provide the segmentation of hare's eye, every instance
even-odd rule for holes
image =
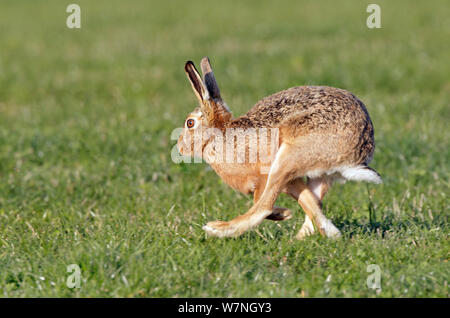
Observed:
[[[194,127],[195,123],[195,120],[193,119],[188,119],[186,122],[186,124],[187,128],[191,128]]]

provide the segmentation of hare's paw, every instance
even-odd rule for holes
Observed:
[[[272,212],[268,217],[267,215],[266,219],[276,221],[282,221],[287,220],[292,218],[292,212],[288,209],[280,207],[274,207]]]
[[[297,239],[301,240],[313,234],[314,234],[315,230],[314,226],[311,220],[308,216],[309,215],[305,215],[305,220],[301,228],[296,236]]]
[[[203,230],[205,230],[207,234],[217,237],[229,237],[236,236],[236,228],[232,226],[230,222],[222,221],[212,221],[203,226]]]
[[[301,240],[302,240],[311,235],[314,234],[314,228],[312,225],[306,224],[306,221],[301,228],[296,236],[296,239]]]
[[[342,235],[340,231],[331,221],[327,219],[321,223],[321,229],[320,227],[321,232],[325,234],[326,237],[333,239],[337,239],[341,237]]]

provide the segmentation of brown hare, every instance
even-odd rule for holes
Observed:
[[[322,201],[333,182],[351,180],[381,183],[381,176],[368,166],[374,151],[374,132],[372,123],[364,104],[350,92],[337,88],[322,86],[305,86],[293,87],[264,98],[255,104],[247,114],[234,118],[228,107],[222,99],[208,58],[204,57],[201,62],[202,78],[191,61],[186,62],[185,70],[199,103],[199,107],[189,114],[177,144],[178,151],[183,155],[199,157],[206,161],[226,183],[235,189],[247,194],[253,193],[254,205],[244,214],[238,216],[230,221],[211,221],[202,228],[210,235],[220,237],[232,237],[237,236],[258,225],[265,219],[284,220],[291,217],[290,210],[273,206],[280,192],[287,193],[297,201],[306,213],[305,221],[296,238],[301,239],[315,232],[315,227],[324,237],[339,238],[342,234],[322,212]],[[261,155],[250,161],[250,148],[257,148],[259,154],[265,146],[270,147],[276,144],[270,160]],[[231,147],[227,140],[227,156],[230,152],[232,160],[223,160],[224,136],[229,136],[229,131],[233,131]],[[262,136],[260,132],[270,130],[270,137]],[[252,139],[252,134],[256,135],[256,139]]]

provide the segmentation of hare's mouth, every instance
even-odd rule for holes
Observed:
[[[180,155],[184,155],[184,149],[185,145],[182,138],[180,138],[177,143],[177,149]]]

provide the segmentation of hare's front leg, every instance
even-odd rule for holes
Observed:
[[[264,190],[260,197],[248,212],[235,218],[229,222],[219,221],[210,222],[202,228],[210,235],[220,237],[231,237],[238,236],[250,229],[260,224],[262,221],[273,213],[273,206],[278,195],[288,182],[296,170],[295,161],[290,158],[291,151],[289,147],[283,144],[278,151],[272,164]]]
[[[267,220],[276,221],[283,221],[288,220],[292,218],[292,214],[291,210],[282,207],[274,206],[272,210],[272,213],[266,217]]]
[[[287,220],[292,218],[292,213],[289,209],[281,207],[275,206],[274,206],[272,210],[272,213],[266,217],[267,220],[278,221],[282,221]],[[263,176],[260,177],[259,183],[255,190],[253,194],[253,198],[254,204],[256,204],[264,190],[267,180],[267,175]]]

